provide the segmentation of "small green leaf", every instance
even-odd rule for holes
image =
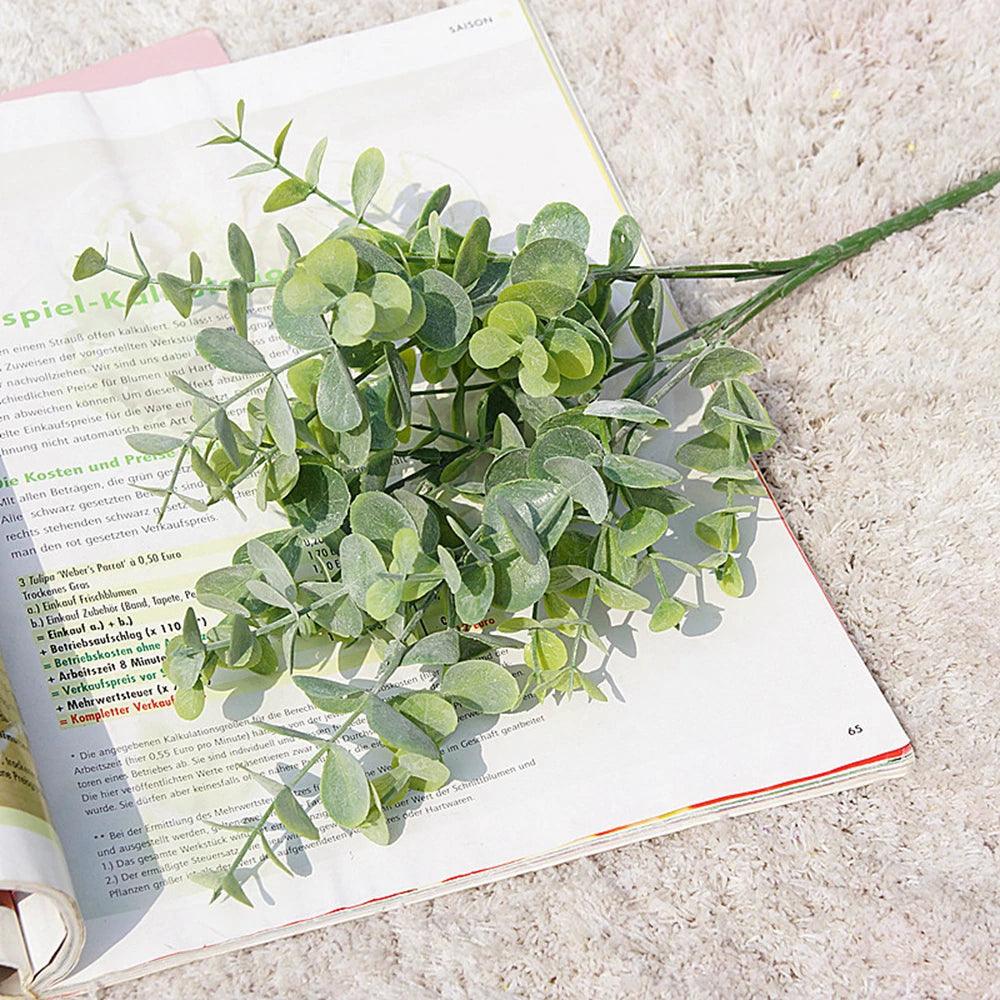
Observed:
[[[340,349],[336,348],[327,355],[318,381],[316,395],[317,412],[321,423],[329,429],[337,432],[354,430],[361,424],[364,416],[360,394]]]
[[[535,216],[527,231],[525,245],[544,238],[554,238],[572,243],[584,251],[588,248],[590,233],[590,224],[585,214],[569,202],[554,202],[544,206]]]
[[[325,136],[315,145],[309,156],[305,170],[304,177],[307,183],[314,187],[317,185],[319,178],[322,162],[328,145],[328,140]]]
[[[163,455],[175,450],[183,445],[184,441],[174,436],[152,433],[135,433],[126,435],[126,441],[132,449],[143,454],[154,455]]]
[[[353,602],[359,607],[364,607],[369,589],[385,571],[385,565],[374,543],[362,534],[355,533],[345,536],[341,541],[339,551],[342,577]]]
[[[304,693],[311,703],[322,711],[337,715],[349,714],[361,706],[369,696],[365,690],[326,678],[298,674],[293,677],[294,684]]]
[[[401,665],[422,664],[436,666],[448,666],[458,661],[460,655],[458,636],[454,630],[447,630],[430,634],[419,640],[407,649],[401,660]]]
[[[280,161],[286,139],[289,131],[292,125],[292,120],[289,120],[282,128],[277,135],[273,144],[273,155],[276,162]]]
[[[744,582],[742,573],[736,560],[733,555],[729,555],[721,566],[715,572],[720,587],[728,596],[740,598],[744,592]]]
[[[637,341],[647,354],[654,355],[661,330],[665,299],[662,280],[654,275],[645,275],[634,286],[632,300],[637,307],[628,320]]]
[[[296,453],[296,431],[291,409],[284,391],[276,377],[270,383],[266,392],[264,405],[267,428],[276,446],[283,453],[289,455]]]
[[[254,636],[249,627],[245,618],[236,616],[233,620],[230,637],[230,642],[227,652],[227,660],[230,666],[235,667],[245,666],[254,648]]]
[[[641,231],[635,219],[629,215],[623,215],[617,220],[612,229],[609,243],[608,264],[615,269],[623,269],[630,266],[641,244]]]
[[[253,251],[249,241],[243,230],[235,223],[231,223],[228,229],[228,248],[230,259],[234,268],[243,280],[248,284],[254,282],[256,278],[256,268]]]
[[[657,543],[667,530],[669,518],[661,511],[645,507],[637,507],[623,516],[618,526],[620,532],[619,543],[623,555],[632,556]]]
[[[137,280],[130,288],[126,298],[124,314],[126,318],[133,307],[149,285],[151,279],[146,275]]]
[[[587,276],[588,268],[586,257],[582,249],[575,244],[563,239],[544,237],[527,244],[523,250],[515,256],[510,269],[510,280],[513,285],[523,282],[544,282],[553,284],[565,289],[576,298]]]
[[[244,617],[249,616],[249,611],[238,602],[244,595],[247,581],[254,577],[256,572],[253,567],[245,564],[223,567],[205,574],[198,579],[195,587],[197,600],[205,606],[230,614]]]
[[[503,288],[498,297],[499,305],[515,302],[521,303],[531,308],[534,314],[546,319],[550,319],[560,315],[572,307],[576,303],[577,293],[563,285],[543,280],[523,280]]]
[[[225,371],[243,374],[258,374],[271,371],[262,354],[245,339],[233,331],[216,328],[205,328],[199,332],[196,338],[196,351],[207,361],[215,367]]]
[[[413,279],[413,285],[423,299],[426,311],[425,321],[416,335],[422,345],[433,350],[444,351],[455,347],[464,341],[468,334],[473,320],[473,308],[468,293],[452,277],[437,269],[429,269],[422,272]]]
[[[417,529],[411,515],[401,503],[389,494],[376,491],[366,491],[357,495],[352,502],[350,512],[350,523],[352,531],[387,547],[391,546],[397,532],[402,528]]]
[[[206,697],[204,687],[194,687],[186,690],[177,690],[174,695],[174,708],[179,717],[187,721],[191,721],[199,717],[204,708]]]
[[[605,577],[598,577],[595,589],[598,596],[609,608],[627,611],[645,610],[648,606],[649,602],[644,596]]]
[[[523,519],[515,507],[504,496],[497,498],[497,508],[516,546],[522,557],[531,563],[537,563],[541,555],[541,548],[538,539],[530,525]]]
[[[661,632],[676,627],[683,618],[687,610],[682,603],[671,597],[663,597],[654,609],[650,618],[649,627],[652,632]]]
[[[455,731],[459,722],[454,707],[437,693],[428,691],[418,691],[403,697],[394,704],[398,711],[424,731],[432,739],[439,744]]]
[[[336,297],[316,275],[301,267],[296,269],[281,286],[281,301],[291,313],[297,316],[319,315],[331,307],[336,302]]]
[[[275,813],[284,826],[292,833],[304,839],[313,840],[318,840],[320,836],[317,828],[300,803],[291,788],[286,787],[279,792],[274,801]]]
[[[352,244],[343,239],[330,238],[319,244],[301,259],[300,266],[305,272],[325,285],[332,286],[337,293],[342,295],[354,290],[358,272],[358,255]]]
[[[618,400],[595,400],[586,406],[583,414],[610,419],[614,419],[633,423],[648,424],[660,427],[668,427],[669,423],[658,410],[630,399]]]
[[[288,601],[294,600],[296,593],[296,586],[294,580],[285,563],[273,549],[258,539],[252,539],[247,542],[246,551],[252,565],[262,574],[269,585],[285,596]]]
[[[164,295],[182,317],[189,318],[193,304],[193,292],[189,282],[174,275],[161,271],[157,276],[157,280]]]
[[[93,247],[87,247],[80,255],[77,260],[72,273],[73,279],[77,281],[83,280],[101,273],[106,269],[107,263],[106,258]]]
[[[566,489],[574,501],[585,508],[591,520],[597,523],[602,523],[609,513],[609,501],[606,489],[599,475],[591,465],[580,459],[568,456],[558,456],[545,460],[545,470],[556,478]]]
[[[474,625],[480,623],[488,614],[495,595],[495,572],[492,565],[477,565],[461,569],[461,587],[455,594],[455,610],[463,624]]]
[[[479,217],[473,221],[463,238],[456,255],[453,270],[453,276],[456,282],[466,288],[470,288],[482,275],[486,269],[491,228],[489,221],[486,217]]]
[[[413,307],[413,294],[410,287],[403,278],[395,274],[384,272],[377,272],[365,287],[375,307],[376,317],[374,327],[375,331],[381,333],[391,333],[398,330],[407,322]]]
[[[452,594],[457,594],[462,585],[462,580],[459,568],[450,552],[442,546],[438,546],[437,551],[438,559],[442,569],[446,583]]]
[[[658,462],[633,456],[612,453],[605,456],[603,462],[603,470],[608,479],[622,486],[640,488],[653,488],[671,485],[680,481],[683,477],[674,469]]]
[[[727,346],[720,346],[709,352],[697,363],[690,376],[690,383],[695,388],[704,388],[713,383],[728,379],[735,379],[758,372],[763,368],[760,360],[750,352]]]
[[[312,188],[302,180],[297,178],[288,178],[277,185],[268,196],[263,205],[263,212],[274,212],[303,202],[312,193]]]
[[[367,721],[373,731],[386,746],[395,751],[406,751],[437,760],[439,752],[435,743],[420,727],[377,696],[370,696],[365,711]]]
[[[694,438],[681,445],[676,452],[676,461],[685,466],[702,472],[711,473],[732,466],[728,437],[713,431]]]
[[[443,674],[439,691],[442,695],[456,700],[484,714],[497,714],[514,710],[521,703],[521,693],[516,680],[505,668],[490,660],[468,660],[454,664]]]
[[[498,368],[516,355],[520,348],[519,344],[500,329],[492,326],[485,326],[473,334],[469,342],[469,354],[476,365],[486,370]]]
[[[363,151],[358,158],[353,169],[351,184],[352,199],[358,219],[362,219],[384,178],[385,164],[383,155],[379,149],[372,147]]]
[[[374,304],[369,296],[361,292],[355,291],[344,296],[337,305],[336,317],[331,331],[334,341],[343,346],[356,346],[364,342],[367,336],[374,327],[376,315]]]
[[[353,755],[343,748],[333,746],[325,757],[320,783],[320,797],[324,807],[331,819],[341,827],[351,829],[359,827],[368,816],[371,805],[371,792],[365,769]]]

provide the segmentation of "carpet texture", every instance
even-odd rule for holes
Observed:
[[[917,767],[903,780],[719,823],[492,886],[182,968],[104,992],[108,1000],[181,998],[648,997],[1000,997],[1000,761],[1000,618],[997,614],[1000,457],[1000,197],[990,196],[895,239],[787,301],[741,335],[767,362],[758,386],[784,436],[763,464],[779,501],[856,642],[917,747]],[[853,0],[840,4],[779,0],[765,2],[538,0],[537,12],[660,260],[706,261],[803,253],[1000,164],[1000,33],[995,0]],[[0,0],[0,88],[22,84],[199,26],[212,27],[236,59],[419,13],[437,5],[426,0],[304,0],[252,4],[237,0],[31,0]],[[700,318],[735,299],[730,290],[699,285],[674,289],[688,318]]]

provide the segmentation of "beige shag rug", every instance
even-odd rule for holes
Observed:
[[[1000,754],[1000,549],[1000,197],[988,196],[919,230],[895,238],[771,312],[742,336],[767,361],[760,387],[783,436],[765,467],[778,498],[861,651],[918,748],[916,769],[902,781],[746,816],[436,901],[187,966],[105,992],[109,1000],[183,998],[419,998],[1000,997]],[[703,261],[803,253],[1000,163],[1000,24],[996,0],[848,0],[844,2],[679,0],[538,0],[537,9],[653,248],[663,260]],[[438,7],[432,0],[246,2],[242,0],[0,0],[0,89],[28,82],[202,25],[215,29],[235,60]],[[674,289],[690,319],[721,307],[732,294],[702,285]]]

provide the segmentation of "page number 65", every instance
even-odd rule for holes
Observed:
[[[851,736],[857,735],[863,732],[863,728],[860,724],[856,724],[848,727],[847,734]]]

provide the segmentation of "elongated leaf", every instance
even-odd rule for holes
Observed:
[[[647,424],[663,427],[669,426],[668,422],[659,411],[631,399],[619,400],[595,400],[586,406],[584,413],[588,415],[634,423]]]
[[[456,282],[464,287],[469,288],[478,280],[486,269],[491,228],[489,221],[485,216],[475,219],[464,236],[457,252],[453,269],[453,276]]]
[[[250,612],[237,601],[243,596],[247,581],[254,577],[256,572],[252,566],[241,564],[224,567],[210,572],[200,577],[195,586],[197,600],[203,605],[229,614],[248,617]]]
[[[271,380],[266,393],[264,407],[267,427],[276,446],[283,454],[290,455],[295,453],[296,443],[296,431],[291,409],[286,396],[277,378]]]
[[[297,673],[293,678],[295,685],[305,694],[309,701],[322,711],[337,715],[348,714],[361,707],[369,696],[366,691],[331,679],[315,676],[305,676]]]
[[[248,284],[254,282],[256,278],[256,269],[254,256],[252,248],[246,235],[236,223],[231,223],[228,229],[228,248],[230,259],[234,268],[243,280]]]
[[[344,537],[340,544],[339,552],[342,577],[352,600],[359,608],[363,608],[369,589],[385,571],[385,566],[376,546],[370,539],[361,534],[354,533]]]
[[[622,486],[640,488],[653,488],[671,485],[680,481],[683,477],[674,469],[658,462],[633,456],[614,454],[607,454],[603,462],[603,470],[608,479]]]
[[[667,515],[658,510],[645,507],[640,507],[630,511],[622,517],[618,527],[620,534],[618,543],[624,556],[634,556],[648,547],[656,544],[667,530],[669,520]]]
[[[196,338],[196,351],[207,361],[215,367],[225,371],[243,374],[258,374],[271,371],[262,354],[250,343],[234,331],[216,328],[207,328],[200,331]]]
[[[629,215],[623,215],[615,222],[610,236],[608,260],[610,267],[621,269],[628,267],[632,262],[641,244],[641,231],[635,219]]]
[[[132,449],[143,454],[154,455],[163,455],[175,450],[184,444],[183,440],[174,436],[154,433],[135,433],[126,435],[126,441]]]
[[[348,487],[342,475],[330,466],[304,462],[294,485],[281,500],[281,504],[292,525],[300,527],[311,537],[321,538],[330,535],[340,527],[346,517],[350,499]]]
[[[288,178],[277,185],[268,196],[264,203],[263,208],[264,212],[274,212],[301,203],[311,194],[312,188],[302,180],[295,178]]]
[[[275,798],[275,813],[284,826],[293,834],[308,840],[318,840],[320,835],[315,825],[291,789],[286,787]]]
[[[336,348],[326,357],[317,386],[316,397],[317,413],[322,424],[333,431],[352,431],[361,424],[364,416],[360,394],[340,349]]]
[[[398,751],[406,751],[434,759],[438,758],[439,751],[433,740],[418,726],[380,698],[372,696],[366,705],[365,714],[369,725],[383,743],[391,749]]]
[[[371,792],[366,772],[360,762],[345,749],[336,746],[331,748],[325,759],[320,782],[320,798],[328,814],[339,826],[349,829],[357,828],[366,820],[371,807]]]
[[[269,546],[257,539],[252,539],[247,542],[246,549],[251,563],[264,577],[269,584],[290,600],[294,599],[296,592],[295,582],[285,563],[277,553]]]
[[[555,476],[569,493],[573,500],[585,508],[592,521],[600,524],[609,514],[609,501],[606,489],[600,477],[593,467],[583,460],[568,456],[558,456],[545,460],[545,470]]]
[[[456,612],[463,623],[470,625],[478,624],[487,616],[495,595],[495,572],[492,565],[486,564],[463,568],[461,572],[461,586],[455,594],[455,604]]]
[[[497,501],[497,508],[514,541],[517,548],[523,558],[532,563],[536,563],[541,555],[541,547],[533,529],[522,517],[516,508],[502,495]]]
[[[385,164],[383,155],[379,149],[372,147],[363,151],[356,161],[352,175],[351,186],[352,199],[358,219],[362,218],[381,184],[384,176]]]
[[[458,720],[454,707],[437,693],[428,691],[419,691],[406,695],[393,703],[397,710],[424,731],[432,739],[440,745],[457,728]]]

